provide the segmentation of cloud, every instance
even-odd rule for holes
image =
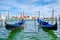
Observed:
[[[56,0],[39,0],[41,1],[36,1],[34,4],[34,5],[39,6],[51,5],[57,2]]]
[[[2,13],[6,12],[5,13],[6,15],[7,11],[10,11],[10,14],[15,15],[17,12],[17,14],[21,14],[22,11],[24,11],[26,15],[37,15],[38,17],[38,12],[37,11],[39,10],[42,16],[44,14],[47,18],[47,15],[51,16],[51,12],[53,8],[55,12],[55,14],[59,15],[57,14],[60,14],[60,0],[0,0],[0,12]],[[3,11],[4,11],[5,12],[3,12]]]

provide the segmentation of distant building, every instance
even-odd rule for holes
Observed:
[[[36,16],[32,16],[32,19],[35,20],[38,18]]]
[[[29,19],[29,16],[24,16],[24,19]]]
[[[11,19],[14,20],[16,19],[16,16],[12,16]]]

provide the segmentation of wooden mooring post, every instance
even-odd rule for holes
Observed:
[[[54,22],[54,10],[52,10],[52,14],[51,21],[52,25]]]

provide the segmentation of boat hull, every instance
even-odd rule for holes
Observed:
[[[9,23],[5,22],[5,27],[7,30],[11,30],[21,28],[23,26],[24,22],[24,20],[21,20],[23,21],[13,24],[7,24]]]
[[[22,25],[17,26],[8,24],[5,24],[5,28],[8,30],[12,30],[17,29],[23,27]]]
[[[43,29],[55,30],[57,30],[57,27],[48,27],[42,26]]]
[[[40,25],[41,26],[43,27],[41,28],[52,30],[57,30],[57,22],[53,25],[46,22],[39,19],[37,19],[37,21]]]

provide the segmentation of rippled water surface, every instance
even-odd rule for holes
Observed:
[[[60,38],[60,25],[59,21],[57,21],[58,23],[58,30],[56,31],[49,31],[49,29],[47,33],[44,29],[40,28],[37,28],[40,26],[37,26],[37,22],[35,21],[25,21],[24,28],[25,29],[20,29],[14,30],[10,31],[12,30],[6,30],[4,25],[1,27],[0,25],[0,40],[5,40],[3,39],[12,40],[59,40]],[[15,23],[13,22],[12,22],[10,23]],[[50,20],[49,22],[51,22]]]

